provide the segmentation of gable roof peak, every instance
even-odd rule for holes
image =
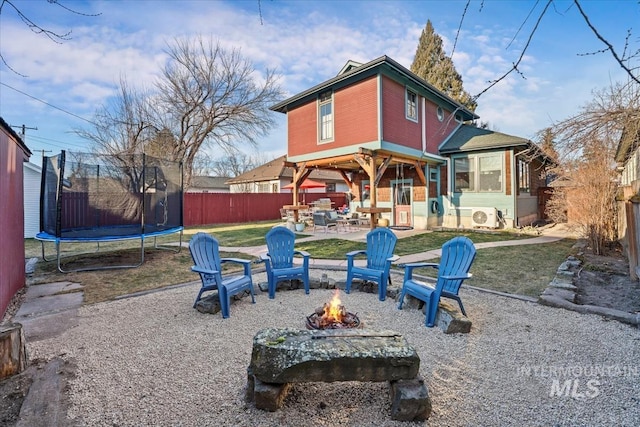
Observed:
[[[337,75],[338,76],[342,75],[350,71],[363,65],[363,63],[357,62],[352,60],[348,60],[346,64],[345,64]]]

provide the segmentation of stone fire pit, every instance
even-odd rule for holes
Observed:
[[[427,419],[432,409],[426,385],[419,375],[420,358],[404,337],[395,331],[352,329],[308,330],[267,328],[260,331],[254,336],[251,362],[248,368],[248,381],[246,399],[260,409],[275,411],[281,407],[292,383],[348,381],[389,381],[392,419],[410,421]]]

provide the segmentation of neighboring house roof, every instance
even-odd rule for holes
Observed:
[[[424,90],[432,99],[436,103],[447,107],[453,111],[456,110],[463,116],[463,121],[478,119],[477,115],[418,76],[389,57],[385,55],[364,64],[358,66],[358,62],[350,61],[345,65],[337,76],[285,100],[271,107],[271,110],[285,113],[291,108],[306,103],[315,98],[318,93],[330,88],[334,89],[346,86],[370,76],[376,75],[379,71],[386,71],[388,75],[398,75]]]
[[[229,190],[229,185],[225,183],[231,178],[227,177],[200,176],[199,176],[193,176],[192,179],[190,188],[215,189],[222,189]]]
[[[634,131],[627,126],[623,130],[615,155],[615,161],[621,164],[625,164],[635,150],[640,146],[640,122],[636,127],[635,131],[635,135],[633,135]]]
[[[276,180],[284,178],[293,178],[293,169],[285,166],[287,161],[286,154],[273,160],[255,168],[236,177],[226,181],[227,184],[235,184],[266,181]],[[317,169],[311,172],[308,178],[320,181],[339,181],[343,179],[338,172]]]
[[[32,153],[24,143],[22,139],[19,134],[14,131],[9,124],[7,124],[0,116],[0,127],[4,128],[7,132],[10,135],[14,138],[19,147],[26,153],[28,157],[32,155]]]
[[[28,169],[38,174],[42,173],[42,167],[33,163],[29,162],[25,162],[24,164],[24,168],[27,169]]]

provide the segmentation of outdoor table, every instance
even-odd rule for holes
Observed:
[[[377,222],[377,218],[378,214],[383,213],[390,213],[392,208],[386,207],[357,207],[356,210],[357,212],[362,213],[370,214],[370,225],[371,229],[375,229]]]
[[[307,210],[309,209],[309,205],[284,205],[283,208],[284,209],[288,211],[292,211],[293,212],[293,216],[294,222],[298,222],[299,216],[299,211],[303,210]]]

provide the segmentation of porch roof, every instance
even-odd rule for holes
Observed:
[[[530,140],[502,133],[463,124],[439,147],[440,154],[450,154],[460,152],[484,150],[501,148],[528,147],[533,144]]]

